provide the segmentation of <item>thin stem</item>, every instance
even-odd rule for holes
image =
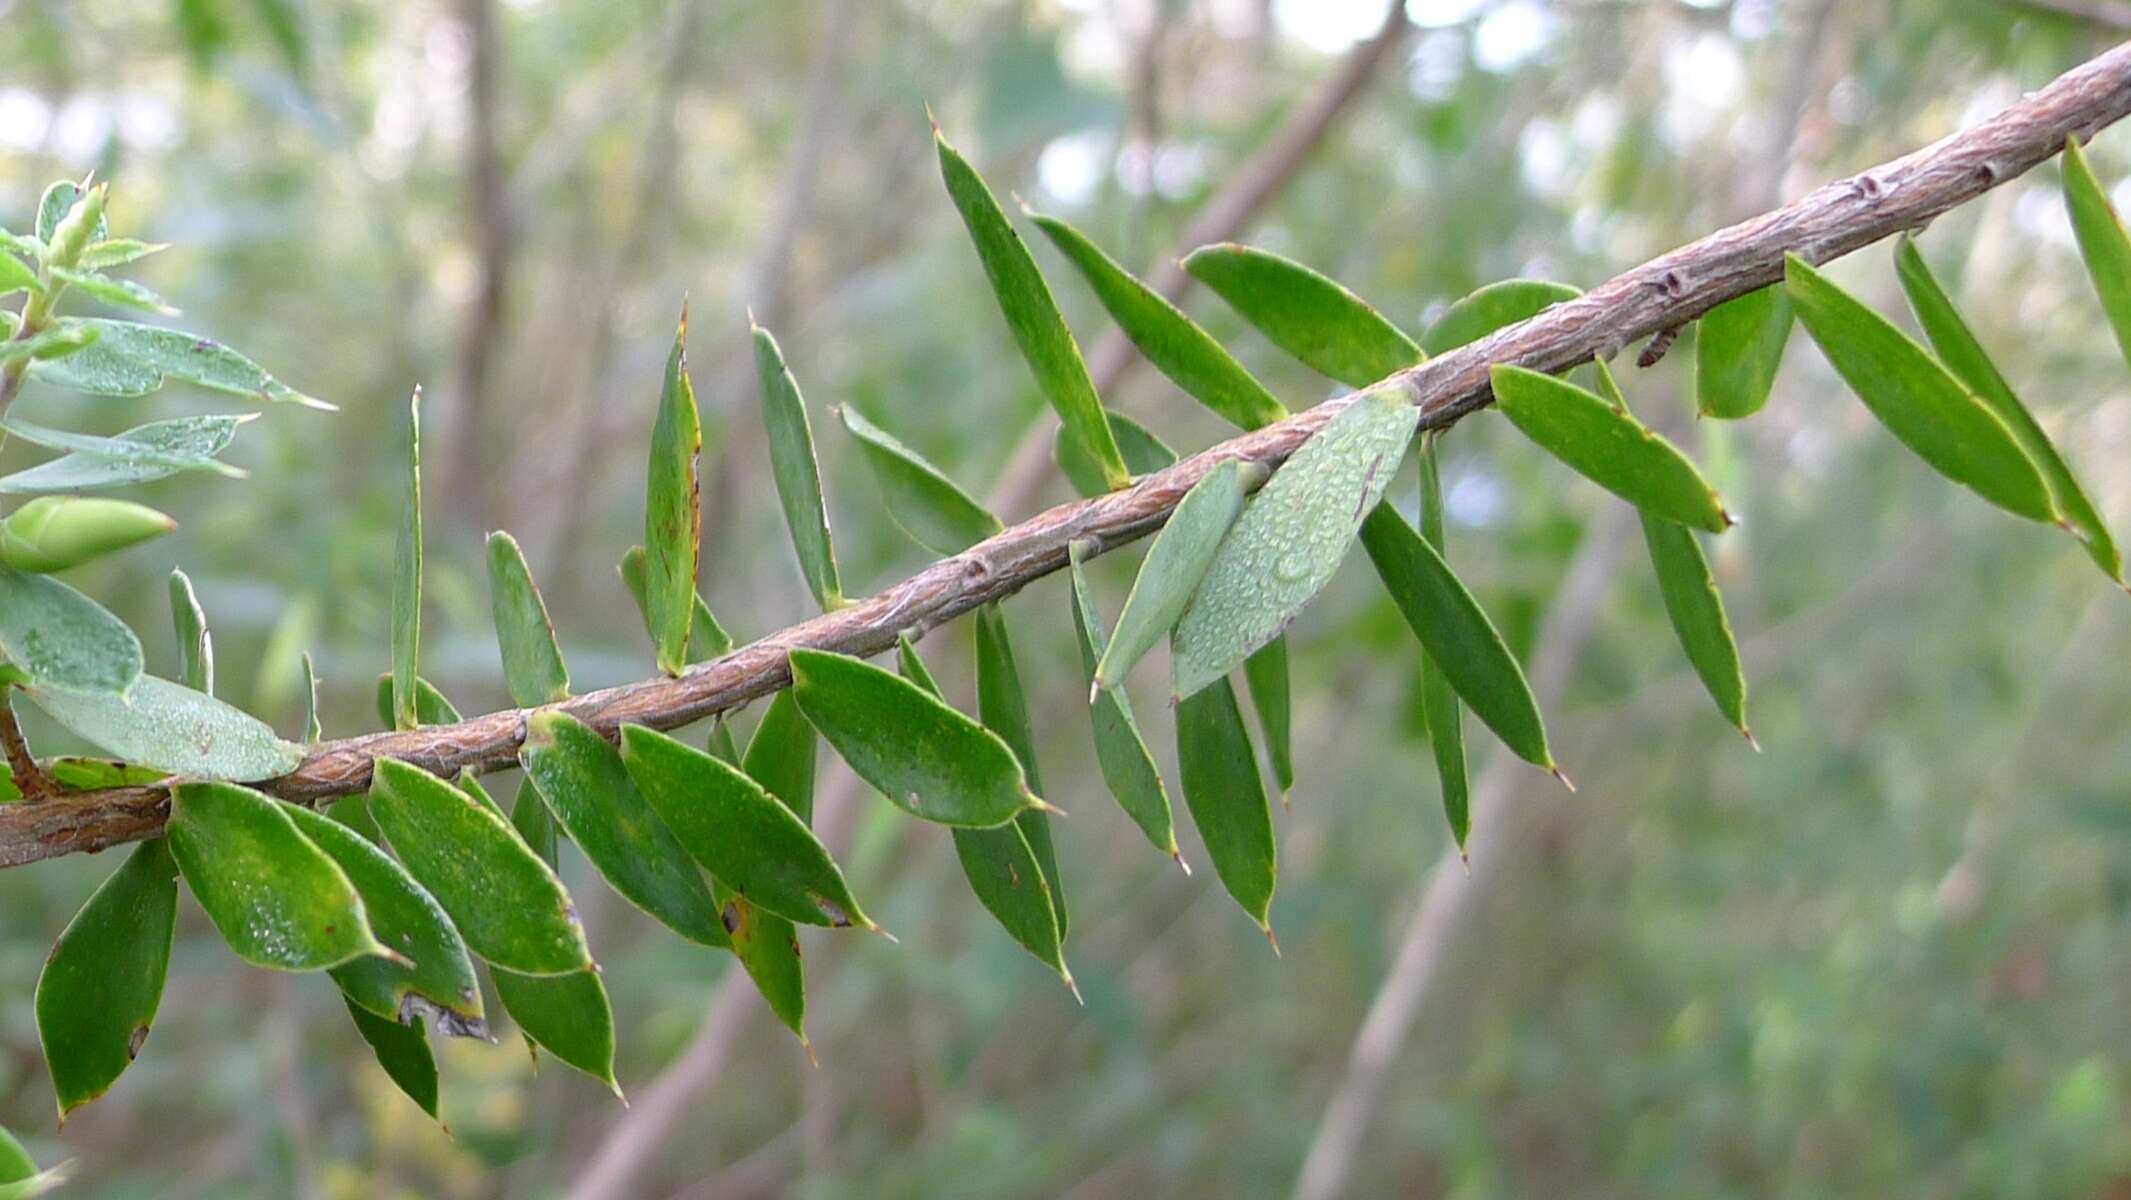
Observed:
[[[1821,263],[1928,221],[2055,156],[2069,137],[2086,137],[2131,113],[2131,42],[2085,63],[1979,125],[1645,263],[1582,295],[1467,346],[1386,378],[1378,386],[1398,388],[1421,410],[1421,429],[1442,429],[1491,402],[1489,367],[1501,362],[1557,373],[1699,316],[1719,303],[1781,280],[1786,251]],[[1068,544],[1086,539],[1099,554],[1158,529],[1188,489],[1221,460],[1235,458],[1276,468],[1352,400],[1343,396],[1266,428],[1223,442],[1118,492],[1049,509],[866,600],[792,626],[676,677],[647,680],[588,694],[556,706],[614,736],[623,722],[674,729],[789,686],[788,650],[806,646],[869,657],[891,648],[901,630],[932,628],[1066,566]],[[259,786],[287,800],[310,802],[365,790],[376,758],[393,757],[442,775],[512,765],[531,710],[506,710],[443,726],[362,736],[320,744],[291,774]],[[160,829],[168,798],[161,788],[115,788],[69,795],[62,803],[0,807],[0,867],[148,837]]]
[[[40,801],[49,799],[56,793],[50,781],[36,762],[23,736],[12,706],[11,689],[0,690],[0,750],[4,753],[18,789],[26,801]]]

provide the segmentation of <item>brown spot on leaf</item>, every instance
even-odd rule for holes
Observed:
[[[150,1032],[150,1024],[142,1023],[135,1026],[128,1036],[127,1053],[129,1061],[136,1059]]]

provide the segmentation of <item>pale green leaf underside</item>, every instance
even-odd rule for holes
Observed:
[[[0,566],[0,657],[28,676],[33,686],[117,694],[132,686],[143,671],[143,652],[137,637],[114,615],[82,593],[53,578]]]
[[[118,758],[175,774],[254,783],[289,773],[304,757],[301,746],[281,740],[268,725],[223,702],[156,676],[142,674],[125,695],[34,686],[26,690],[31,699],[54,720]]]
[[[1265,478],[1263,467],[1240,459],[1224,459],[1207,472],[1178,503],[1151,544],[1097,666],[1096,679],[1105,690],[1120,686],[1134,665],[1176,625],[1209,570],[1224,539],[1242,511],[1249,488]]]
[[[1219,680],[1279,634],[1330,579],[1395,472],[1419,419],[1419,410],[1407,401],[1403,387],[1389,385],[1360,393],[1307,442],[1269,480],[1230,529],[1175,630],[1173,650],[1174,694],[1185,698]]]
[[[139,396],[156,391],[172,379],[211,390],[266,402],[291,402],[331,411],[335,406],[292,389],[241,354],[216,341],[183,331],[119,320],[88,318],[82,322],[101,334],[93,345],[66,357],[38,361],[31,366],[31,376],[49,384],[98,395]]]
[[[70,452],[61,458],[0,479],[0,493],[76,491],[155,479],[186,471],[207,470],[235,478],[246,476],[244,470],[218,461],[215,456],[229,445],[238,426],[252,419],[254,414],[190,417],[144,425],[109,438],[43,427],[15,417],[0,418],[0,430],[33,445]]]
[[[1098,766],[1110,793],[1156,848],[1176,858],[1180,857],[1174,834],[1172,809],[1169,796],[1123,689],[1096,689],[1091,706],[1091,719]],[[1084,547],[1076,542],[1070,546],[1072,611],[1085,679],[1093,685],[1098,662],[1106,649],[1107,638],[1081,565]]]

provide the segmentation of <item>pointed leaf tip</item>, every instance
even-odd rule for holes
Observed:
[[[1672,444],[1605,399],[1563,379],[1508,364],[1497,364],[1489,372],[1498,408],[1523,434],[1582,475],[1649,513],[1713,532],[1723,532],[1732,523],[1718,496],[1691,461]]]
[[[981,261],[1014,340],[1039,387],[1080,449],[1099,465],[1106,484],[1113,490],[1128,485],[1131,478],[1077,345],[1038,266],[983,178],[936,130],[936,148],[943,179]]]
[[[1916,341],[1793,253],[1786,255],[1786,285],[1801,323],[1868,410],[1900,441],[1941,474],[2016,515],[2051,524],[2060,517],[2042,473],[2004,420]]]

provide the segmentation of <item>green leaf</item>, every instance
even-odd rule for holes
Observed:
[[[415,706],[417,727],[458,723],[462,718],[456,707],[428,680],[418,677],[415,681]],[[380,723],[389,729],[392,725],[393,679],[388,673],[379,677],[376,686],[376,702]]]
[[[720,712],[713,717],[711,730],[706,740],[708,750],[722,761],[737,765],[741,759],[741,752],[732,732],[728,713]],[[778,696],[786,694],[779,691]]]
[[[370,799],[371,815],[409,873],[439,901],[473,953],[504,969],[532,975],[559,975],[593,966],[574,906],[555,873],[498,814],[466,793],[416,767],[386,758],[375,763]]]
[[[1184,269],[1224,299],[1274,344],[1323,375],[1354,388],[1364,388],[1424,359],[1421,348],[1367,303],[1336,282],[1303,265],[1267,251],[1229,242],[1196,249],[1183,260]]]
[[[1112,411],[1107,417],[1125,462],[1135,477],[1161,470],[1177,462],[1177,455],[1159,436],[1142,424],[1124,414]],[[1061,427],[1054,437],[1052,456],[1076,491],[1087,497],[1102,495],[1108,491],[1099,465],[1085,455]]]
[[[40,426],[20,419],[0,417],[0,430],[33,445],[66,451],[105,461],[119,467],[142,468],[162,468],[164,474],[196,469],[206,469],[234,478],[243,478],[247,473],[240,469],[182,448],[170,449],[152,442],[135,440],[125,434],[112,437],[82,434]],[[253,418],[254,414],[234,417],[204,417],[185,419],[196,425],[212,422],[228,422],[232,428]]]
[[[418,386],[410,398],[407,473],[401,520],[396,543],[391,610],[392,727],[401,731],[417,727],[416,697],[421,623],[424,548],[420,457],[420,422],[421,392]]]
[[[1526,436],[1585,477],[1653,515],[1720,533],[1733,523],[1717,495],[1686,456],[1623,409],[1568,381],[1509,364],[1497,364],[1490,370],[1497,408]]]
[[[689,940],[720,948],[730,945],[715,903],[689,853],[634,781],[618,750],[596,731],[565,712],[548,709],[530,718],[519,759],[557,823],[619,894]]]
[[[772,334],[751,324],[773,478],[803,575],[820,608],[827,612],[844,604],[810,423],[802,395]]]
[[[1231,423],[1249,431],[1285,418],[1289,411],[1231,355],[1215,339],[1161,295],[1132,276],[1071,225],[1052,217],[1032,214],[1033,221],[1080,272],[1114,320],[1151,363],[1182,390]],[[1126,439],[1120,431],[1117,439],[1122,450]],[[1125,452],[1125,462],[1132,467],[1130,451]],[[1119,418],[1112,413],[1113,430]]]
[[[365,956],[395,956],[372,934],[363,900],[345,872],[298,828],[286,805],[249,789],[218,782],[187,782],[174,787],[166,830],[170,850],[188,886],[237,956],[257,966],[286,971],[325,970]]]
[[[1256,758],[1232,687],[1226,679],[1221,679],[1184,697],[1176,711],[1176,730],[1180,778],[1185,799],[1216,871],[1227,891],[1273,940],[1268,913],[1276,884],[1277,854],[1270,807],[1257,769]]]
[[[18,291],[40,293],[44,290],[35,270],[11,254],[0,254],[0,296],[6,296]]]
[[[1079,992],[1062,954],[1062,935],[1057,922],[1058,912],[1044,868],[1017,820],[992,828],[956,828],[952,832],[959,862],[974,894],[1008,934],[1040,961],[1053,968],[1078,998]],[[937,683],[906,636],[899,643],[899,664],[905,678],[935,698],[945,700]]]
[[[332,803],[327,812],[329,818],[348,827],[374,843],[383,844],[383,836],[370,813],[367,792],[344,797]]]
[[[81,186],[71,181],[62,180],[50,184],[41,197],[36,226],[36,237],[48,245],[52,242],[61,222],[72,212],[87,193]],[[90,240],[102,240],[108,235],[108,227],[99,204]]]
[[[1076,343],[1035,261],[981,177],[944,138],[935,125],[935,141],[943,179],[969,233],[1014,338],[1037,383],[1081,451],[1101,467],[1102,476],[1112,490],[1128,485],[1130,477]]]
[[[0,1182],[14,1183],[36,1173],[37,1169],[33,1160],[12,1133],[0,1126]]]
[[[234,477],[245,473],[215,460],[230,445],[239,426],[255,418],[256,414],[184,417],[137,426],[111,438],[87,438],[67,434],[73,453],[0,478],[0,493],[19,494],[87,491],[155,480],[185,471],[207,470]],[[50,444],[23,433],[23,423],[15,422],[8,430],[36,444]],[[98,443],[93,449],[82,447],[82,442]]]
[[[848,403],[839,410],[844,425],[858,440],[891,517],[899,527],[920,544],[940,555],[954,555],[1002,530],[1000,521],[921,455],[869,421]]]
[[[1689,659],[1722,714],[1751,740],[1745,716],[1746,685],[1741,661],[1712,572],[1693,531],[1676,523],[1643,514],[1642,524],[1667,614]]]
[[[726,886],[760,908],[793,921],[817,926],[877,928],[857,905],[839,868],[801,817],[737,767],[642,725],[623,725],[621,757],[631,778],[689,855]]]
[[[772,697],[748,744],[740,764],[748,775],[805,821],[811,820],[815,779],[817,735],[788,689]]]
[[[687,644],[690,637],[701,529],[699,462],[702,443],[699,413],[687,369],[685,345],[687,314],[684,308],[664,376],[648,461],[644,544],[647,549],[645,607],[660,671],[677,676],[687,663]]]
[[[2131,361],[2131,240],[2111,200],[2094,173],[2076,136],[2067,138],[2062,167],[2062,187],[2073,230],[2092,281],[2122,351]]]
[[[803,958],[793,922],[763,910],[714,877],[712,887],[735,954],[775,1014],[813,1055],[805,1031],[805,987]],[[751,740],[750,755],[761,745],[764,765],[785,785],[806,796],[803,807],[782,796],[777,798],[804,820],[811,808],[814,732],[791,702],[789,690],[777,692]],[[742,758],[721,715],[713,730],[710,749],[713,756],[726,765],[738,766]],[[764,775],[749,775],[769,791]],[[804,764],[792,753],[804,746]],[[803,772],[803,779],[787,777]]]
[[[1268,481],[1223,540],[1173,635],[1174,695],[1185,697],[1226,676],[1251,654],[1275,638],[1331,578],[1363,521],[1393,477],[1420,415],[1396,385],[1362,392],[1310,439]]]
[[[546,605],[532,578],[519,544],[507,532],[490,533],[487,545],[492,614],[498,638],[506,682],[515,705],[531,707],[560,701],[570,695],[570,680]]]
[[[1276,783],[1283,795],[1292,789],[1294,780],[1291,749],[1291,721],[1288,653],[1285,637],[1281,635],[1245,659],[1245,678],[1265,740]]]
[[[302,834],[334,860],[361,896],[372,932],[402,959],[364,958],[333,968],[329,973],[351,1002],[378,1016],[407,1025],[431,1018],[448,1036],[488,1037],[478,985],[465,943],[436,899],[383,851],[347,825],[294,805],[285,810]]]
[[[123,693],[142,675],[143,655],[138,639],[119,619],[81,593],[48,576],[24,573],[0,564],[0,656],[24,672],[33,686]]]
[[[498,997],[530,1046],[548,1050],[561,1062],[606,1084],[618,1098],[622,1094],[614,1075],[615,1031],[611,1006],[599,972],[588,969],[555,976],[528,976],[491,968]],[[552,869],[558,850],[552,817],[530,780],[522,781],[512,812],[512,824],[524,840]]]
[[[2060,521],[2043,477],[2006,424],[1914,340],[1796,256],[1786,256],[1786,283],[1799,318],[1834,367],[1877,419],[1935,470],[2017,515],[2044,522]]]
[[[1061,939],[1056,922],[1057,905],[1039,859],[1018,822],[992,828],[957,828],[952,831],[958,859],[975,895],[1013,939],[1053,970],[1078,994],[1078,988],[1063,957]]]
[[[99,332],[98,340],[78,353],[33,364],[31,374],[46,383],[96,395],[139,396],[154,392],[173,379],[207,389],[266,403],[289,402],[324,411],[337,411],[336,406],[292,389],[237,352],[216,341],[185,331],[112,319],[88,318],[80,323]]]
[[[921,818],[943,824],[970,827],[991,827],[1006,823],[1025,808],[1049,809],[1030,789],[1012,750],[997,736],[920,687],[859,659],[826,651],[796,648],[789,652],[795,699],[803,714],[859,775],[896,805]]]
[[[773,1012],[813,1055],[805,1030],[805,1001],[803,959],[793,923],[765,910],[725,886],[722,882],[713,880],[713,890],[735,954]]]
[[[614,1074],[615,1030],[611,1004],[600,974],[590,969],[551,976],[522,975],[498,968],[491,971],[499,1000],[529,1043],[555,1056],[559,1061],[605,1084],[619,1098],[623,1094]]]
[[[978,709],[981,723],[1005,741],[1023,767],[1030,789],[1040,794],[1043,788],[1035,756],[1035,738],[1026,698],[1001,608],[996,602],[980,607],[974,619]],[[1068,934],[1069,918],[1048,815],[1032,810],[1018,813],[1014,820],[1036,858],[1054,910],[1058,938],[1062,941]]]
[[[212,695],[214,690],[214,664],[213,641],[203,612],[189,577],[181,570],[173,570],[169,579],[169,590],[173,616],[174,631],[179,652],[180,669],[178,675],[183,685],[203,694]]]
[[[166,980],[177,910],[177,870],[165,839],[157,838],[135,847],[122,866],[99,886],[55,943],[36,985],[35,1008],[39,1036],[58,1100],[60,1118],[104,1094],[138,1055],[154,1022]]]
[[[1120,688],[1132,667],[1177,623],[1213,562],[1225,536],[1241,514],[1248,491],[1267,477],[1263,466],[1240,459],[1224,459],[1207,472],[1180,500],[1147,552],[1096,671],[1096,684],[1105,691]]]
[[[33,262],[41,262],[44,252],[44,243],[37,237],[12,233],[4,229],[0,229],[0,249],[23,257]]]
[[[124,696],[106,691],[72,690],[56,686],[33,686],[25,690],[32,700],[58,723],[118,758],[171,773],[240,782],[257,782],[289,773],[303,760],[302,747],[280,740],[269,726],[222,701],[154,676],[142,674]]]
[[[127,264],[170,248],[168,243],[151,243],[129,237],[92,242],[84,251],[77,264],[81,268],[96,270]]]
[[[2092,559],[2112,578],[2122,582],[2122,559],[2103,520],[2051,440],[2001,374],[1931,272],[1912,238],[1903,236],[1896,250],[1897,272],[1912,309],[1942,363],[2004,423],[2042,475],[2056,507],[2085,544]]]
[[[74,289],[110,305],[147,311],[166,316],[178,315],[178,310],[168,305],[159,295],[137,282],[105,275],[97,272],[71,269],[54,265],[50,270],[54,279]]]
[[[1554,304],[1581,296],[1579,288],[1547,280],[1511,279],[1485,285],[1453,304],[1430,326],[1421,339],[1421,347],[1429,356],[1441,355],[1509,325],[1526,320]]]
[[[61,788],[72,791],[87,791],[119,787],[144,786],[168,779],[168,773],[159,769],[111,759],[66,755],[41,760],[41,765],[49,778]]]
[[[1771,285],[1740,296],[1705,312],[1698,322],[1696,346],[1696,390],[1698,411],[1705,416],[1734,419],[1750,416],[1764,407],[1770,395],[1794,321],[1793,305],[1786,289]]]
[[[0,364],[27,358],[32,363],[55,360],[78,354],[99,340],[101,332],[87,322],[74,318],[60,318],[50,326],[26,338],[18,339],[12,338],[0,343]],[[16,314],[0,309],[0,324],[4,324],[9,335],[19,329],[20,319]]]
[[[1554,768],[1539,710],[1520,666],[1483,611],[1431,545],[1388,506],[1379,506],[1362,525],[1361,540],[1381,578],[1430,659],[1443,673],[1463,701],[1519,756],[1544,768]]]
[[[1175,839],[1170,801],[1154,760],[1144,741],[1124,690],[1093,687],[1097,665],[1108,641],[1081,566],[1085,545],[1076,541],[1070,547],[1073,615],[1084,675],[1091,686],[1091,718],[1098,767],[1110,792],[1155,847],[1182,863]]]
[[[22,799],[22,793],[14,781],[12,768],[0,760],[0,804],[17,802]]]
[[[351,997],[344,994],[343,999],[359,1033],[372,1049],[378,1062],[397,1087],[433,1119],[438,1115],[439,1078],[433,1054],[419,1018],[408,1025],[385,1019],[365,1010]]]
[[[1667,615],[1687,656],[1721,712],[1753,744],[1753,738],[1745,719],[1746,683],[1740,658],[1715,579],[1699,541],[1691,528],[1641,512],[1641,522]],[[1628,403],[1610,369],[1602,361],[1594,363],[1602,397],[1624,412]]]
[[[1423,706],[1446,819],[1462,856],[1470,834],[1470,792],[1461,707],[1456,690],[1446,673],[1423,649],[1421,656],[1421,689]],[[1443,494],[1441,489],[1436,435],[1425,436],[1418,458],[1419,469],[1421,534],[1439,557],[1447,553]]]
[[[175,528],[175,522],[165,514],[135,503],[105,498],[72,496],[39,496],[22,505],[0,523],[0,566],[36,573],[59,572],[164,534]]]
[[[720,624],[709,606],[698,593],[694,600],[688,644],[688,657],[691,662],[704,662],[723,656],[733,648],[733,640]],[[647,603],[647,556],[643,547],[632,547],[620,563],[619,571],[646,622],[647,632],[651,632]]]
[[[903,678],[944,702],[944,694],[937,681],[919,655],[909,634],[906,630],[898,635],[898,672]]]
[[[147,786],[162,782],[170,777],[168,773],[159,769],[141,766],[114,759],[75,755],[62,755],[39,760],[39,764],[51,782],[66,791],[95,791],[109,788]]]

